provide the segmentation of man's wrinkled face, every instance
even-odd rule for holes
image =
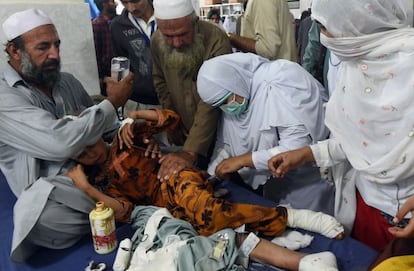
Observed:
[[[159,29],[163,35],[165,42],[169,45],[174,48],[178,51],[181,51],[188,47],[193,43],[194,37],[194,25],[192,21],[191,16],[186,16],[186,17],[175,19],[167,20],[163,20],[157,19],[157,24]]]
[[[194,23],[191,16],[192,15],[178,19],[168,20],[157,20],[158,27],[164,38],[161,40],[159,45],[161,49],[167,57],[165,64],[168,69],[174,69],[181,75],[187,75],[194,76],[200,67],[203,61],[205,53],[204,39],[202,34],[195,32]]]
[[[60,76],[60,40],[54,25],[45,25],[36,28],[22,35],[24,42],[24,49],[20,49],[20,72],[23,78],[30,83],[42,86],[51,87],[57,82]]]

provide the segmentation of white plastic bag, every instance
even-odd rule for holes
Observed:
[[[138,246],[134,252],[129,267],[127,271],[159,271],[164,270],[173,271],[177,271],[177,261],[180,247],[186,244],[186,240],[181,240],[178,235],[171,235],[167,237],[162,247],[156,250],[149,250],[153,245],[153,241],[155,237],[159,224],[163,217],[172,217],[172,216],[165,207],[154,212],[148,221],[144,233],[144,239]]]

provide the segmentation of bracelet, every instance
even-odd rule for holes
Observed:
[[[127,119],[122,120],[121,124],[120,129],[127,124],[131,124],[134,123],[134,119],[130,118],[125,118]]]
[[[123,127],[127,124],[130,124],[134,123],[135,120],[131,118],[127,118],[123,120],[122,119],[121,124],[118,130],[118,136],[120,136],[121,131]]]
[[[258,244],[260,242],[260,238],[256,236],[253,232],[250,232],[246,239],[244,240],[239,249],[244,256],[249,256],[253,250]]]
[[[157,108],[153,108],[149,110],[154,110],[157,114],[157,127],[161,127],[165,120],[163,113],[162,115],[162,110],[161,110]]]

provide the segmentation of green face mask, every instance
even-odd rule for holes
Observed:
[[[221,110],[227,114],[232,115],[238,115],[246,111],[248,104],[248,100],[245,98],[243,98],[243,102],[241,104],[237,103],[234,96],[232,100],[232,101],[227,104],[222,104],[220,107]]]

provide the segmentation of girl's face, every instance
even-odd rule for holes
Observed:
[[[87,146],[84,150],[75,160],[81,164],[86,165],[95,165],[104,164],[108,158],[108,150],[107,145],[102,138],[97,141],[98,142],[91,146]]]

